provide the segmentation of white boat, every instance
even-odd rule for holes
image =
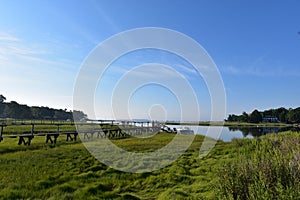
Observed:
[[[175,128],[173,129],[165,125],[164,124],[161,128],[162,133],[163,132],[172,133],[176,133],[176,129]]]
[[[179,127],[181,128],[177,128],[177,133],[182,134],[194,134],[194,131],[192,130],[188,127]]]

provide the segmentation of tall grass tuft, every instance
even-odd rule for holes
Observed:
[[[243,141],[235,140],[234,142],[239,150],[237,157],[231,162],[223,167],[219,172],[219,183],[217,189],[217,195],[219,199],[299,199],[300,195],[300,138],[298,133],[290,133],[274,135],[268,135],[264,137],[251,140]]]

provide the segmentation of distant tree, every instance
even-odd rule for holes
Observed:
[[[295,123],[300,123],[300,107],[299,107],[295,109],[290,109],[287,116],[288,120],[289,121]]]
[[[238,121],[238,116],[233,114],[230,114],[226,120],[228,122],[234,122]]]
[[[31,111],[33,119],[43,119],[43,115],[42,115],[40,107],[34,106],[32,108],[31,106]]]
[[[4,118],[4,110],[7,105],[4,103],[0,103],[0,118]]]
[[[37,119],[42,120],[46,119],[51,120],[57,119],[55,120],[63,120],[72,119],[73,117],[73,112],[75,117],[76,116],[77,116],[79,120],[87,118],[87,115],[81,111],[67,111],[67,109],[55,109],[47,107],[38,107],[36,106],[30,107],[26,105],[22,105],[17,103],[16,101],[12,101],[8,103],[4,102],[7,99],[2,95],[0,95],[0,118],[4,118],[25,119]]]
[[[274,109],[268,109],[270,110],[266,110],[262,112],[263,116],[266,117],[275,117],[274,112],[275,114]]]
[[[40,112],[43,117],[43,119],[45,119],[49,120],[54,119],[54,116],[55,110],[51,108],[47,107],[40,107]]]
[[[81,111],[78,111],[74,110],[73,113],[73,117],[74,121],[78,121],[85,120],[87,117],[87,115]]]
[[[249,115],[244,111],[241,116],[242,117],[240,117],[242,122],[248,122],[249,120]]]
[[[224,120],[227,122],[232,122],[233,121],[232,116],[230,113],[229,116],[228,115],[227,119]]]
[[[6,99],[6,97],[4,97],[1,93],[0,98],[0,103],[3,103]]]
[[[66,111],[68,110],[64,109],[66,110],[59,109],[61,110],[55,110],[54,115],[54,119],[59,120],[63,120],[72,119],[72,113]]]
[[[244,113],[242,115],[238,115],[230,114],[226,120],[224,121],[231,122],[248,122],[249,116],[246,112],[242,112]]]
[[[279,114],[278,118],[280,122],[287,122],[287,114],[283,112],[279,113]]]
[[[32,113],[30,107],[29,107],[26,105],[19,105],[18,112],[19,114],[18,118],[21,119],[31,119],[33,118]]]
[[[13,118],[17,119],[19,118],[18,113],[19,115],[19,106],[20,106],[17,102],[13,101],[11,101],[11,102],[6,105],[8,106],[5,106],[3,113],[3,117],[8,118]]]
[[[287,118],[288,110],[286,108],[280,107],[282,108],[278,108],[277,111],[276,117],[278,118],[280,122],[287,122]]]
[[[257,110],[255,110],[250,114],[249,118],[249,122],[252,123],[257,123],[262,122],[262,117],[261,113]]]
[[[287,109],[283,107],[279,107],[281,108],[265,110],[261,112],[255,110],[249,115],[245,112],[244,111],[242,115],[238,115],[230,114],[228,117],[225,121],[232,122],[242,122],[249,121],[247,122],[257,123],[262,121],[262,117],[277,117],[280,122],[284,122],[284,123],[288,122],[295,123],[300,123],[300,107],[293,109],[291,108]]]

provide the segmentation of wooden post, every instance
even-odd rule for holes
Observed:
[[[47,144],[49,140],[52,144],[53,142],[53,141],[50,134],[46,134],[46,142]]]
[[[3,132],[4,125],[1,125],[0,136],[2,136],[2,132]]]
[[[34,131],[34,124],[30,124],[32,125],[31,130],[31,134],[33,137]]]
[[[23,137],[24,136],[19,136],[19,140],[18,145],[21,145],[23,142],[25,146],[25,141]]]
[[[77,139],[78,133],[76,131],[74,134],[74,141],[78,140]]]
[[[2,135],[4,127],[5,126],[7,125],[5,125],[1,125],[0,134],[0,143],[3,139]]]
[[[57,139],[59,136],[59,134],[55,134],[57,135],[54,135],[54,142],[56,145]]]

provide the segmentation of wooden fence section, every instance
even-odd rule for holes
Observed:
[[[154,122],[146,122],[124,121],[118,121],[112,120],[108,121],[107,120],[103,121],[97,121],[97,123],[80,123],[76,124],[76,131],[60,131],[60,126],[64,125],[66,124],[51,124],[56,127],[56,132],[39,132],[35,131],[36,124],[31,123],[31,130],[29,134],[28,131],[21,134],[5,134],[5,128],[12,125],[0,124],[0,142],[5,139],[12,138],[19,138],[18,145],[24,144],[29,146],[34,138],[40,136],[46,137],[45,143],[56,143],[59,136],[64,135],[66,136],[66,141],[76,141],[79,134],[83,136],[82,140],[89,140],[97,138],[106,138],[110,139],[121,138],[144,135],[146,136],[160,131],[161,127],[160,123]],[[26,125],[28,126],[30,124],[18,124],[19,126]]]
[[[83,133],[83,139],[88,139],[86,140],[97,138],[108,138],[108,139],[129,137],[134,136],[147,136],[151,135],[160,131],[162,129],[159,127],[134,127],[130,128],[122,127],[118,127],[120,128],[106,129],[93,129],[89,130],[79,131],[82,135]]]

